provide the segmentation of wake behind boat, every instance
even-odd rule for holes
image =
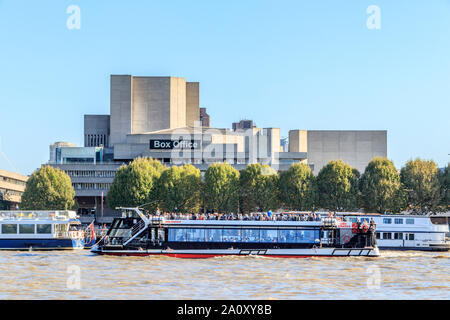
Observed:
[[[114,220],[103,241],[93,248],[92,252],[104,255],[129,255],[138,256],[161,255],[184,258],[205,258],[217,256],[240,255],[256,255],[274,257],[341,257],[356,256],[375,257],[379,256],[375,235],[375,225],[358,225],[340,218],[329,217],[308,221],[293,220],[285,221],[227,220],[168,220],[161,216],[147,216],[137,208],[119,208],[123,210],[122,217]]]

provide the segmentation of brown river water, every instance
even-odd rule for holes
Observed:
[[[120,257],[98,256],[86,250],[66,252],[14,252],[0,251],[0,299],[206,299],[424,299],[450,299],[450,253],[409,251],[410,252],[381,251],[382,256],[377,258],[306,258],[295,259],[254,257],[220,257],[208,259],[184,259],[164,257]]]

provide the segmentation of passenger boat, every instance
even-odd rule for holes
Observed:
[[[80,229],[81,224],[77,217],[76,212],[72,211],[0,211],[0,250],[63,250],[82,249],[84,246],[84,232]]]
[[[347,217],[348,220],[355,223],[358,219],[362,222],[373,219],[377,225],[376,236],[377,242],[380,250],[409,250],[432,251],[450,251],[450,244],[446,239],[446,235],[449,231],[449,227],[447,218],[443,216],[398,215],[371,214],[351,213],[338,213],[337,216]]]
[[[343,257],[354,256],[375,257],[380,256],[374,233],[374,227],[360,228],[355,224],[340,218],[324,218],[314,221],[264,221],[222,220],[169,220],[159,216],[146,215],[139,208],[121,208],[123,212],[121,218],[115,218],[104,239],[90,251],[103,255],[129,255],[138,256],[161,255],[184,258],[205,258],[219,256],[240,255],[254,255],[272,257]]]

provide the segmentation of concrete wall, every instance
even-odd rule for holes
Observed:
[[[387,131],[308,131],[307,135],[308,139],[307,144],[308,164],[315,166],[313,172],[317,175],[322,167],[326,165],[329,161],[341,159],[355,168],[361,173],[363,173],[368,163],[375,157],[387,157]]]
[[[180,128],[186,126],[186,82],[184,78],[171,77],[170,80],[170,125],[163,128],[156,128],[153,130],[159,130],[169,128]]]
[[[110,142],[111,146],[117,143],[123,143],[126,139],[126,135],[132,133],[132,114],[131,110],[132,102],[132,89],[133,83],[131,75],[111,75],[110,84],[110,129],[111,127]]]
[[[186,82],[186,126],[194,126],[196,121],[200,121],[200,117],[199,96],[199,82]]]
[[[84,146],[87,147],[98,146],[102,143],[105,147],[109,147],[110,128],[110,115],[84,115]],[[91,142],[92,140],[99,142],[93,145]]]
[[[289,131],[289,143],[288,148],[289,152],[307,152],[307,131],[305,130],[293,130]]]

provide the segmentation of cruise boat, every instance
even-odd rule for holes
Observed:
[[[286,221],[224,220],[169,220],[159,216],[146,215],[139,208],[122,208],[122,217],[115,218],[104,239],[90,251],[103,255],[129,255],[138,256],[161,255],[184,258],[205,258],[219,256],[240,255],[254,255],[272,257],[343,257],[354,256],[375,257],[380,256],[374,233],[374,226],[365,225],[358,228],[357,224],[346,221],[340,218],[320,218],[314,221],[290,220]]]
[[[72,211],[0,211],[0,250],[62,250],[83,249],[84,245],[84,234],[80,222],[77,218],[76,212]]]
[[[377,243],[380,250],[410,250],[433,251],[450,251],[450,244],[446,239],[446,235],[449,231],[449,227],[447,218],[443,216],[407,215],[393,214],[395,215],[375,214],[349,213],[337,213],[337,216],[346,217],[348,221],[355,223],[358,219],[362,222],[367,221],[374,220],[377,226],[376,235]]]

